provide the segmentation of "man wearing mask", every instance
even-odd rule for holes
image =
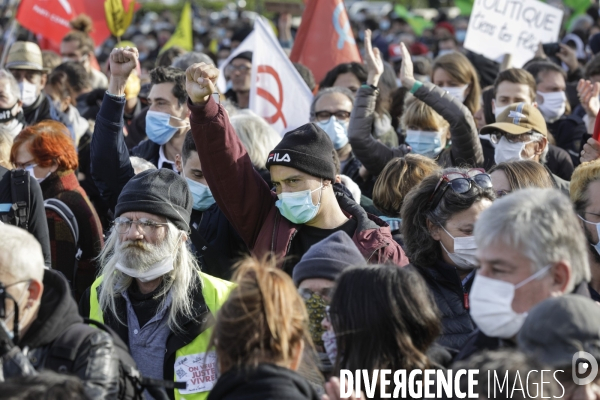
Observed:
[[[600,160],[596,160],[591,162],[583,163],[576,169],[573,175],[571,183],[570,194],[571,200],[574,205],[586,238],[588,258],[591,270],[591,279],[589,288],[592,299],[596,301],[600,301],[600,197],[596,196],[600,194]]]
[[[364,188],[362,184],[364,183],[363,179],[360,174],[360,170],[362,165],[352,152],[352,148],[349,142],[348,133],[348,128],[353,107],[354,101],[354,96],[350,90],[340,87],[331,87],[319,91],[313,99],[311,106],[310,121],[314,123],[326,132],[332,142],[339,159],[340,165],[340,174],[350,177],[360,188],[366,192],[370,193],[372,188]]]
[[[50,114],[51,102],[49,98],[42,92],[47,80],[47,71],[43,66],[43,62],[41,50],[37,44],[30,42],[17,41],[11,47],[8,54],[5,66],[13,75],[17,81],[21,94],[21,99],[26,125],[32,125],[43,120],[52,119]]]
[[[169,169],[145,170],[128,181],[119,197],[115,212],[116,217],[105,246],[99,257],[100,276],[82,298],[80,305],[81,314],[108,325],[126,342],[142,376],[169,381],[187,382],[186,389],[173,389],[169,397],[178,399],[205,400],[216,381],[216,355],[208,349],[216,313],[228,297],[233,284],[203,273],[186,243],[190,230],[189,222],[194,201],[185,179]],[[193,371],[210,371],[202,380],[194,378]]]
[[[579,165],[580,161],[580,152],[583,144],[582,140],[587,133],[587,129],[583,120],[579,117],[575,115],[570,115],[570,107],[566,95],[566,75],[560,66],[548,61],[530,63],[525,69],[532,74],[536,81],[537,89],[537,95],[536,99],[537,105],[547,123],[548,130],[554,138],[557,146],[566,150],[570,155],[575,166]]]
[[[0,283],[3,287],[3,294],[0,298],[5,315],[0,321],[0,382],[7,378],[37,375],[38,371],[49,370],[64,374],[75,375],[83,381],[86,398],[93,400],[117,399],[119,360],[113,340],[107,332],[84,324],[67,282],[61,274],[51,269],[45,269],[41,248],[35,238],[24,230],[8,225],[0,225]],[[78,347],[65,350],[66,345],[79,342]],[[71,354],[65,359],[66,352]]]
[[[225,68],[226,77],[231,81],[231,88],[225,93],[225,97],[241,109],[245,109],[249,107],[249,103],[251,84],[252,52],[247,51],[236,55]]]
[[[20,99],[21,98],[21,94],[18,83],[12,74],[5,70],[0,70],[0,132],[8,134],[13,139],[24,127],[24,119],[22,103]]]
[[[136,67],[135,59],[136,55],[135,49],[115,49],[111,54],[111,91],[116,97],[106,93],[96,120],[95,130],[91,144],[91,168],[92,176],[109,209],[115,210],[119,197],[124,187],[135,175],[125,143],[123,132],[123,116],[126,100],[124,93],[128,77]],[[176,171],[184,176],[194,197],[193,209],[189,223],[191,229],[190,236],[194,253],[203,270],[211,275],[226,279],[231,277],[231,267],[237,258],[247,251],[243,242],[217,206],[203,174],[203,165],[199,159],[191,133],[184,137],[183,145],[174,158],[176,162]],[[161,84],[153,86],[159,90],[153,96],[172,96],[173,84]],[[155,104],[163,105],[166,100],[155,97]]]
[[[548,153],[548,134],[543,116],[537,108],[525,103],[516,103],[507,107],[496,118],[496,123],[483,127],[480,132],[483,136],[489,133],[491,142],[495,144],[495,164],[513,160],[532,160],[544,164],[553,181],[554,186],[568,193],[570,183],[553,174],[544,163]]]
[[[510,68],[499,73],[494,83],[494,98],[492,102],[492,110],[496,118],[513,103],[525,103],[537,107],[536,98],[536,83],[534,78],[530,73],[523,69],[515,68]],[[548,151],[546,159],[544,163],[552,173],[564,180],[569,180],[574,169],[571,157],[567,151],[552,144],[548,144]],[[484,150],[485,164],[486,168],[491,168],[495,163],[495,145],[491,143],[489,135],[482,136],[482,146]]]
[[[474,235],[477,243],[477,255],[480,265],[470,293],[470,314],[479,329],[472,335],[454,360],[462,360],[481,350],[493,350],[505,346],[514,347],[516,338],[530,309],[547,298],[573,293],[589,297],[588,284],[590,277],[586,240],[579,221],[568,198],[555,189],[523,189],[508,195],[494,202],[492,206],[482,212],[475,225]]]
[[[335,165],[333,161],[334,147],[327,134],[314,123],[304,125],[286,134],[281,142],[270,152],[267,163],[277,193],[273,193],[253,166],[251,160],[230,123],[222,106],[217,104],[212,97],[219,71],[215,67],[201,63],[192,65],[186,72],[186,87],[190,99],[188,103],[192,113],[191,126],[199,156],[203,164],[203,172],[217,203],[251,250],[260,257],[272,251],[278,257],[288,257],[282,268],[291,275],[295,265],[310,246],[338,231],[344,231],[351,237],[365,258],[372,263],[394,263],[402,267],[409,262],[402,249],[392,238],[389,226],[379,219],[368,214],[357,204],[348,197],[334,192],[333,187],[336,177]]]

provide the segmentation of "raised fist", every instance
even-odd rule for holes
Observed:
[[[126,47],[124,48],[117,48],[113,49],[110,55],[110,69],[111,77],[127,79],[132,71],[136,68],[137,60],[139,56],[137,48]]]
[[[214,65],[210,65],[203,63],[197,63],[190,66],[186,71],[186,90],[192,103],[202,104],[207,102],[211,94],[216,92],[215,85],[220,72]]]

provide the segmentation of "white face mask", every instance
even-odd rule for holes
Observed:
[[[542,104],[538,103],[538,107],[544,118],[547,122],[551,123],[559,119],[565,113],[566,107],[566,95],[564,91],[557,92],[543,93],[538,91],[537,94],[541,96],[544,100]]]
[[[490,278],[483,276],[478,273],[475,278],[469,295],[470,299],[470,314],[476,324],[483,333],[490,337],[496,337],[506,339],[514,337],[520,330],[526,318],[528,313],[517,313],[512,308],[512,304],[516,290],[522,287],[546,273],[553,265],[548,265],[516,285],[499,280]]]
[[[174,269],[173,264],[173,257],[168,257],[154,264],[147,270],[142,272],[138,270],[125,267],[121,263],[117,262],[115,268],[125,274],[142,282],[148,282],[156,279],[168,273]]]
[[[37,98],[37,86],[31,83],[26,80],[24,80],[18,84],[21,94],[21,99],[24,106],[27,107],[31,106],[35,102]]]
[[[468,84],[465,85],[460,87],[441,87],[441,89],[445,90],[448,94],[457,99],[462,103],[465,99],[465,92],[468,87]]]
[[[495,106],[494,115],[495,113],[495,118],[498,119],[499,115],[511,105],[506,105],[508,106],[499,107],[501,106]]]
[[[441,241],[440,242],[441,246],[446,252],[450,258],[458,268],[468,270],[475,268],[478,264],[475,255],[477,248],[474,236],[464,237],[454,237],[442,226],[440,227],[453,239],[454,247],[454,253],[450,253],[445,247]]]
[[[35,176],[34,167],[38,166],[36,165],[38,164],[33,164],[25,167],[24,168],[30,175],[33,178],[39,183],[41,183],[52,173],[49,171],[46,176],[42,178],[38,178]]]
[[[332,330],[327,330],[322,334],[322,338],[327,356],[329,359],[332,365],[335,365],[337,354],[337,345],[335,332]]]
[[[524,150],[526,145],[535,141],[511,143],[507,140],[505,136],[502,136],[500,140],[495,147],[495,163],[497,164],[513,160],[521,160],[528,159],[522,157],[522,153]]]
[[[23,128],[23,124],[20,122],[15,118],[10,121],[3,124],[0,124],[0,132],[7,133],[10,137],[14,139],[20,132]]]

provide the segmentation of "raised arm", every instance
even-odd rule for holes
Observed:
[[[186,72],[186,88],[189,98],[188,106],[191,111],[190,124],[204,175],[218,206],[251,250],[253,248],[261,228],[269,213],[275,206],[275,195],[255,169],[244,147],[234,130],[223,107],[215,102],[211,94],[216,93],[215,84],[219,70],[213,66],[201,63],[190,66]]]
[[[375,88],[383,71],[383,62],[378,48],[373,49],[371,45],[371,33],[368,29],[365,33],[365,60],[368,72],[367,86],[361,86],[357,93],[351,115],[348,131],[349,141],[355,155],[371,175],[378,175],[392,158],[404,156],[409,150],[404,146],[392,149],[375,139],[372,133],[374,128],[375,108],[378,92]]]
[[[129,158],[129,153],[123,136],[125,97],[125,85],[129,75],[136,65],[136,60],[138,56],[137,49],[128,47],[124,49],[114,49],[110,55],[111,77],[108,91],[105,95],[99,112],[97,116],[90,148],[91,166],[92,177],[104,199],[112,210],[114,210],[120,193],[125,185],[135,174]]]
[[[450,132],[452,143],[451,152],[453,165],[457,165],[467,164],[478,167],[483,165],[483,152],[475,123],[473,117],[467,107],[458,100],[436,85],[429,83],[422,83],[415,80],[413,73],[413,66],[410,54],[403,43],[401,45],[403,55],[403,59],[400,77],[403,87],[410,88],[415,97],[422,101],[433,109],[445,119],[450,124]]]

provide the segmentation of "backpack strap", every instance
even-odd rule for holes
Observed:
[[[65,203],[58,199],[55,198],[45,199],[44,204],[45,208],[54,212],[60,216],[65,222],[68,225],[74,239],[75,245],[77,250],[76,251],[73,269],[72,277],[69,277],[65,272],[65,276],[70,283],[72,290],[75,290],[75,284],[78,267],[78,261],[81,259],[82,251],[79,245],[79,230],[77,221],[72,211]]]
[[[30,175],[27,171],[18,169],[16,170],[11,170],[11,195],[12,203],[11,210],[13,214],[15,225],[24,229],[27,230],[28,226],[30,210],[30,187],[29,183]]]

